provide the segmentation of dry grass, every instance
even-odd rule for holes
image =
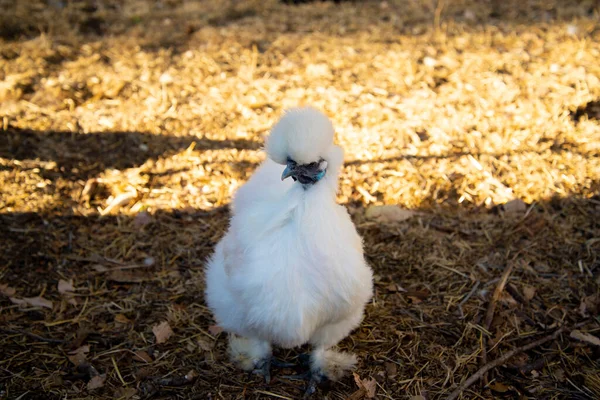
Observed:
[[[227,226],[227,202],[261,160],[262,139],[283,109],[304,103],[319,106],[331,116],[347,156],[338,199],[350,209],[365,241],[367,256],[376,273],[376,294],[362,326],[342,345],[361,356],[359,376],[377,380],[377,398],[445,398],[480,367],[482,351],[490,362],[565,325],[598,336],[600,303],[600,37],[598,4],[592,1],[420,1],[400,0],[285,6],[274,0],[209,2],[174,0],[21,1],[0,0],[0,61],[0,364],[0,398],[298,398],[304,385],[275,377],[269,386],[232,368],[224,355],[225,337],[210,332],[211,317],[203,302],[203,263]],[[565,335],[518,355],[487,375],[489,385],[474,384],[463,393],[463,398],[600,398],[600,348]],[[365,207],[393,203],[419,212],[411,219],[386,225],[364,218]],[[338,400],[358,391],[351,377],[319,394]],[[175,333],[166,343],[156,344],[151,327],[167,320]],[[42,297],[53,302],[52,309],[14,304],[8,298]],[[69,351],[88,345],[87,361],[76,368]],[[87,389],[90,377],[107,374],[102,388]],[[72,295],[58,293],[59,280],[74,281]],[[525,208],[499,206],[513,199],[525,201]],[[508,266],[504,290],[493,293]],[[199,375],[194,379],[183,378],[192,369]],[[279,355],[293,360],[296,351]],[[115,198],[126,199],[111,210]]]

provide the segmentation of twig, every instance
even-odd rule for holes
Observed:
[[[503,274],[494,292],[487,309],[485,321],[485,325],[486,330],[489,330],[493,319],[497,303],[502,293],[510,275],[514,267],[514,263],[511,262],[505,269]]]
[[[521,304],[525,305],[529,305],[529,301],[523,297],[519,291],[511,284],[509,283],[510,284],[506,285],[506,290],[515,300]]]
[[[461,300],[458,306],[458,309],[461,315],[461,318],[464,318],[464,314],[462,308],[462,307],[472,296],[476,291],[480,285],[480,281],[476,281],[476,282],[469,293]]]
[[[127,385],[122,376],[119,369],[117,364],[114,358],[115,357],[111,357],[112,363],[119,378],[119,379],[124,386],[128,386]]]
[[[490,330],[494,315],[497,303],[502,294],[507,282],[510,275],[514,267],[514,263],[510,262],[505,269],[503,274],[500,280],[497,285],[489,304],[487,309],[484,327],[488,331]],[[482,336],[482,346],[480,364],[482,366],[486,365],[487,361],[487,338]],[[484,382],[487,386],[488,382],[487,375],[488,374],[484,373]]]
[[[435,11],[434,16],[434,29],[436,32],[439,31],[440,27],[441,17],[442,11],[444,7],[444,0],[438,0]]]
[[[588,323],[590,320],[586,320],[579,323],[569,329],[565,326],[558,329],[552,334],[528,344],[517,348],[510,351],[493,361],[488,363],[479,369],[476,373],[471,376],[445,399],[447,400],[455,400],[465,390],[484,376],[489,371],[505,363],[516,355],[542,345],[547,342],[555,339],[566,330],[570,330],[575,329]]]
[[[50,343],[61,344],[66,342],[65,340],[55,339],[45,338],[41,336],[26,331],[9,329],[4,328],[0,328],[0,331],[5,332],[3,333],[21,334],[29,337],[43,342]]]
[[[476,281],[476,282],[470,292],[463,298],[459,304],[459,306],[461,306],[465,304],[472,296],[478,288],[480,284],[480,281]]]

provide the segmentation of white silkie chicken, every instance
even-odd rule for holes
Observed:
[[[217,246],[207,266],[206,300],[218,324],[229,334],[229,353],[232,361],[245,370],[258,372],[270,381],[272,345],[289,348],[311,343],[308,395],[314,392],[318,383],[325,378],[335,381],[356,364],[356,358],[353,354],[337,352],[332,348],[348,335],[362,320],[364,307],[373,294],[372,273],[363,256],[362,242],[345,208],[335,203],[338,180],[343,161],[343,150],[333,143],[334,130],[331,122],[321,111],[308,107],[288,111],[273,128],[266,144],[267,158],[250,179],[234,196],[229,230]]]

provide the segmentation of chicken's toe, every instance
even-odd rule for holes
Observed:
[[[274,368],[284,369],[287,368],[293,368],[297,367],[297,365],[293,363],[288,363],[278,359],[274,357],[272,357],[271,362],[271,366]]]
[[[271,357],[270,357],[259,360],[255,365],[255,368],[252,372],[257,375],[260,375],[264,377],[265,383],[269,384],[271,380],[271,375],[270,371],[271,367]]]
[[[309,375],[310,377],[308,381],[307,387],[304,394],[303,399],[309,399],[316,391],[318,386],[326,381],[327,381],[327,377],[320,371],[311,371]]]

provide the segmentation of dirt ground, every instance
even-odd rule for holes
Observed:
[[[364,239],[366,255],[375,272],[376,293],[362,325],[340,346],[360,356],[357,374],[320,390],[314,398],[445,399],[457,390],[464,399],[599,399],[600,393],[600,5],[596,1],[397,0],[286,5],[278,1],[94,0],[0,0],[0,259],[0,399],[296,399],[302,396],[305,384],[281,377],[295,370],[276,371],[270,384],[236,369],[226,360],[226,334],[220,333],[203,301],[203,263],[226,228],[230,197],[261,161],[263,139],[284,109],[306,103],[322,108],[334,121],[338,141],[347,151],[338,200],[348,207]],[[397,205],[401,211],[394,221],[370,218],[366,211],[382,205]],[[276,353],[292,362],[303,349]]]

